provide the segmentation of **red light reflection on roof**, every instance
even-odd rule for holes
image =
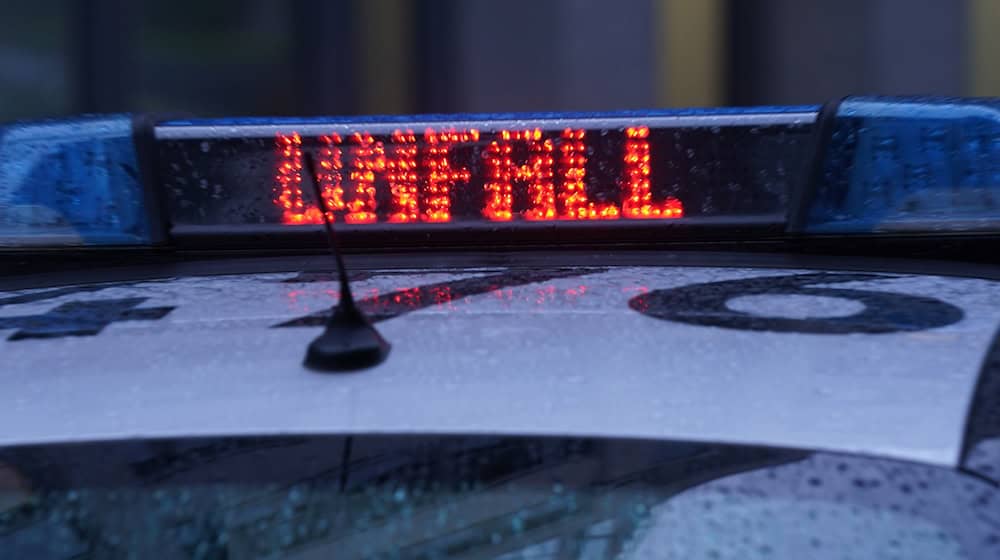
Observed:
[[[451,311],[461,311],[475,302],[466,295],[455,292],[451,286],[438,284],[430,286],[406,287],[385,291],[375,288],[366,288],[355,293],[361,308],[375,318],[393,316],[404,311],[413,311],[429,307]],[[583,298],[607,297],[607,293],[596,292],[585,283],[568,286],[556,286],[550,282],[531,289],[520,289],[492,284],[481,295],[508,308],[515,304],[525,304],[534,310],[557,309],[582,303]],[[289,309],[302,310],[311,307],[306,301],[314,299],[321,308],[330,305],[330,300],[339,300],[340,292],[333,289],[322,289],[315,291],[296,287],[284,293]],[[642,285],[631,285],[615,289],[622,294],[622,301],[630,301],[634,296],[649,293],[649,288]]]

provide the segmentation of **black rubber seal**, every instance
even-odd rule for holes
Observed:
[[[386,250],[391,248],[413,250],[432,248],[464,249],[509,247],[518,249],[528,246],[555,247],[579,246],[595,248],[613,243],[632,243],[642,246],[651,246],[658,243],[703,242],[723,240],[742,242],[764,239],[781,239],[784,216],[775,214],[763,216],[723,217],[687,217],[663,221],[622,221],[609,228],[605,222],[561,222],[504,224],[480,223],[400,225],[396,224],[381,224],[376,227],[350,224],[338,225],[337,234],[344,246],[352,251]],[[320,249],[327,246],[321,226],[288,226],[277,224],[261,225],[212,226],[175,225],[170,232],[177,250],[264,249]]]
[[[165,193],[162,185],[157,158],[158,151],[155,134],[155,126],[157,119],[151,115],[143,114],[132,115],[133,144],[135,148],[137,157],[139,180],[143,189],[146,212],[150,235],[150,244],[154,246],[162,246],[168,244],[170,225]]]
[[[846,97],[824,104],[817,115],[807,153],[810,154],[804,163],[797,188],[790,195],[789,205],[785,231],[790,234],[800,234],[804,232],[810,210],[815,198],[834,128],[839,108]]]

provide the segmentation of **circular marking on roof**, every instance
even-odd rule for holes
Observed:
[[[725,307],[734,312],[745,313],[762,317],[778,317],[794,319],[825,318],[847,317],[864,311],[865,306],[858,301],[839,297],[820,296],[796,294],[760,294],[733,297],[726,302]]]
[[[672,289],[656,290],[633,298],[628,302],[631,308],[645,315],[659,319],[691,324],[754,331],[790,332],[812,334],[840,334],[861,333],[874,334],[917,331],[942,327],[958,322],[964,315],[961,309],[935,298],[882,291],[838,288],[812,287],[816,285],[894,278],[886,275],[843,273],[815,273],[785,276],[753,278],[696,284]],[[760,295],[783,296],[803,296],[835,298],[855,303],[863,308],[852,314],[829,317],[762,316],[745,312],[738,307],[742,304],[736,299]],[[735,308],[729,303],[736,300]]]

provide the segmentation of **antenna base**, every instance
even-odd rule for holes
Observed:
[[[348,372],[372,367],[384,361],[390,352],[391,346],[356,308],[352,306],[347,308],[343,305],[338,305],[328,322],[324,332],[310,343],[304,362],[305,367],[322,372]]]

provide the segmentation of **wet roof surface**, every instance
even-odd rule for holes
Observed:
[[[338,296],[333,275],[291,272],[180,278],[112,285],[21,290],[0,294],[4,389],[0,396],[0,421],[19,428],[0,434],[0,444],[134,437],[303,433],[479,433],[601,435],[718,441],[866,452],[949,465],[957,461],[968,405],[982,360],[1000,320],[1000,283],[981,279],[793,270],[635,266],[506,270],[502,267],[356,272],[354,293],[394,347],[386,363],[361,373],[334,376],[314,374],[301,366],[306,344],[319,333],[325,312]]]

